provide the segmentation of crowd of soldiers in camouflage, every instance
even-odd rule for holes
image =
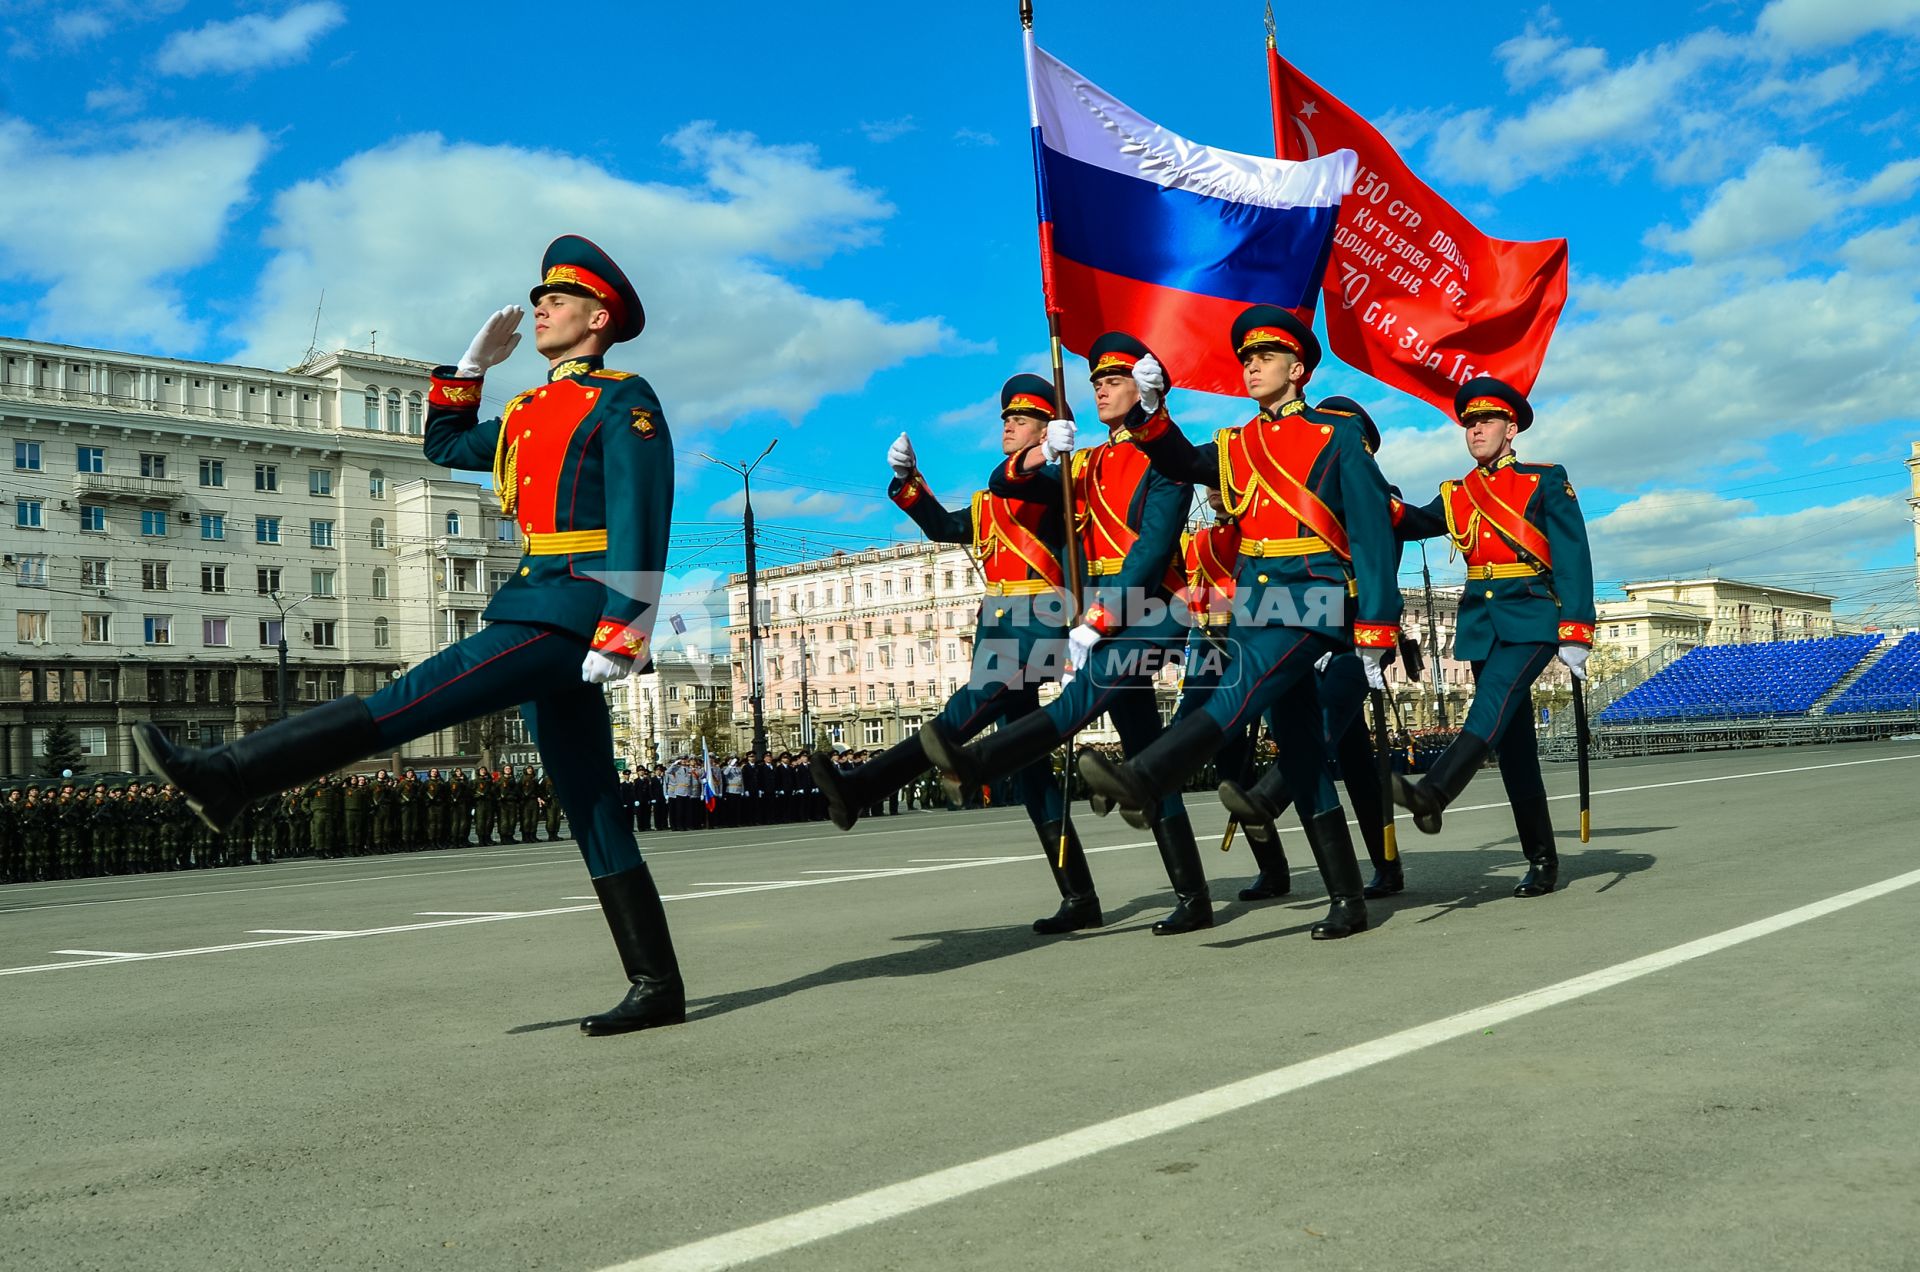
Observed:
[[[563,815],[550,778],[533,770],[508,765],[496,772],[441,771],[337,775],[253,804],[224,836],[205,827],[176,789],[150,780],[115,786],[74,777],[11,790],[0,802],[0,881],[17,882],[259,864],[290,856],[340,857],[515,842],[559,838]]]

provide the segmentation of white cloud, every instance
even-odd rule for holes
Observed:
[[[56,14],[51,21],[51,30],[58,42],[68,45],[75,45],[91,41],[108,33],[112,28],[112,24],[104,13],[94,10],[75,10]]]
[[[178,32],[168,38],[156,55],[156,69],[167,75],[194,76],[210,73],[234,73],[293,63],[304,59],[314,42],[346,21],[343,8],[332,0],[321,0],[295,5],[276,17],[253,13],[225,21],[215,21],[190,31]]]
[[[101,88],[89,91],[84,100],[86,111],[126,117],[136,113],[145,105],[145,94],[139,90],[125,85],[108,85]]]
[[[1547,78],[1566,83],[1582,82],[1602,73],[1608,64],[1605,49],[1589,46],[1574,46],[1567,38],[1554,33],[1558,25],[1548,14],[1539,22],[1529,21],[1523,33],[1496,46],[1495,55],[1501,61],[1508,83],[1516,88],[1527,87]]]
[[[1720,185],[1691,224],[1681,231],[1662,224],[1644,236],[1649,245],[1704,261],[1721,260],[1773,244],[1795,240],[1842,212],[1849,200],[1841,181],[1824,166],[1814,148],[1804,146],[1792,149],[1773,147],[1761,153],[1743,175]]]
[[[1813,590],[1838,591],[1886,544],[1910,533],[1904,501],[1898,495],[1871,495],[1785,513],[1762,513],[1752,500],[1724,498],[1706,490],[1654,489],[1592,521],[1588,528],[1597,570],[1614,579],[1687,576],[1710,572],[1763,579],[1792,577]]]
[[[1920,0],[1772,0],[1760,15],[1755,28],[1760,35],[1783,50],[1801,50],[1847,43],[1874,32],[1913,33],[1920,30]]]
[[[966,144],[985,146],[994,146],[998,144],[998,138],[990,132],[966,127],[962,127],[957,129],[953,135],[954,140]]]
[[[878,144],[886,144],[918,130],[918,126],[911,115],[889,120],[873,121],[864,121],[858,126],[868,141]]]
[[[1755,105],[1773,105],[1792,114],[1804,115],[1823,110],[1843,100],[1860,94],[1878,82],[1882,73],[1876,68],[1864,68],[1853,58],[1807,76],[1792,78],[1779,75],[1770,75],[1745,95],[1744,102]]]
[[[585,233],[625,267],[647,307],[650,325],[639,341],[615,351],[614,364],[642,371],[655,385],[681,441],[691,429],[766,411],[797,422],[828,395],[857,391],[875,371],[932,350],[966,347],[935,317],[896,322],[859,301],[812,295],[772,266],[813,263],[830,252],[873,242],[892,207],[843,169],[822,168],[808,147],[778,147],[695,124],[667,139],[697,175],[688,185],[629,182],[584,159],[556,152],[450,143],[434,135],[404,138],[351,158],[336,169],[278,195],[266,241],[275,253],[257,287],[258,308],[235,328],[241,361],[285,365],[308,345],[316,299],[327,293],[321,345],[364,347],[368,329],[381,330],[381,349],[428,359],[454,359],[486,313],[526,296],[547,241],[563,232]],[[493,378],[505,390],[539,378],[541,365],[528,337],[513,361]]]
[[[28,302],[28,333],[45,339],[118,341],[131,348],[189,350],[200,339],[200,318],[186,310],[169,280],[213,256],[235,207],[248,196],[250,180],[268,150],[264,136],[255,128],[227,131],[199,125],[151,123],[129,129],[120,148],[86,150],[51,140],[19,122],[0,120],[0,187],[33,195],[0,200],[0,275],[44,287],[44,293]]]
[[[1867,230],[1853,237],[1840,249],[1840,258],[1851,268],[1867,273],[1884,273],[1898,271],[1920,274],[1920,218],[1910,218],[1896,224]]]
[[[844,496],[824,491],[805,492],[784,488],[756,490],[754,497],[756,518],[775,518],[799,516],[832,517],[841,513],[847,505]],[[745,492],[737,491],[711,504],[706,515],[711,519],[729,519],[741,517],[744,512]]]
[[[1902,201],[1908,198],[1920,180],[1920,159],[1908,159],[1890,163],[1860,187],[1852,199],[1856,205],[1875,205]]]

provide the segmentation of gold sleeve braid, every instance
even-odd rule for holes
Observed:
[[[1257,491],[1257,485],[1250,485],[1244,498],[1236,506],[1230,455],[1230,440],[1236,430],[1231,427],[1217,431],[1215,440],[1219,469],[1219,488],[1228,517],[1238,520],[1250,509]]]

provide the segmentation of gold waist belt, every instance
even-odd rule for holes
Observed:
[[[1091,576],[1102,576],[1119,574],[1125,562],[1124,556],[1119,558],[1090,559],[1086,563],[1086,571]]]
[[[985,594],[989,596],[1029,596],[1042,594],[1052,589],[1054,585],[1043,579],[1029,579],[1025,580],[999,582],[989,581],[985,584]]]
[[[1326,542],[1317,535],[1298,538],[1276,539],[1243,539],[1240,545],[1240,553],[1245,556],[1260,558],[1291,557],[1310,555],[1331,550]]]
[[[542,533],[526,533],[525,538],[525,555],[546,556],[606,551],[608,544],[608,532],[604,529],[579,531]]]
[[[1467,579],[1474,580],[1524,578],[1537,577],[1541,572],[1537,567],[1529,563],[1522,562],[1469,566],[1467,570]]]

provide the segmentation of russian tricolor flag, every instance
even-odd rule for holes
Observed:
[[[1152,347],[1178,387],[1242,396],[1245,388],[1228,336],[1233,321],[1250,303],[1276,304],[1311,316],[1343,197],[1353,186],[1358,161],[1351,149],[1296,163],[1198,145],[1151,123],[1034,45],[1030,30],[1026,44],[1045,295],[1049,312],[1058,314],[1065,347],[1081,354],[1102,331],[1123,330]]]

